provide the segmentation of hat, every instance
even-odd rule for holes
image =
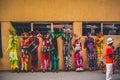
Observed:
[[[109,44],[113,43],[113,39],[112,38],[108,38],[107,40],[107,44]]]

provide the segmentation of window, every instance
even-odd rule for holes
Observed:
[[[97,32],[98,33],[101,32],[101,24],[97,22],[83,22],[82,29],[82,35],[85,36],[86,36],[88,32],[91,32],[92,35],[95,36]]]
[[[109,24],[103,23],[103,34],[106,35],[120,35],[120,24],[114,23],[107,23]]]
[[[55,22],[53,23],[54,27],[53,25],[54,29],[54,32],[57,33],[66,25],[70,26],[71,28],[71,30],[73,30],[72,26],[72,22]]]
[[[115,24],[116,30],[116,35],[120,35],[120,24]]]
[[[3,56],[2,51],[2,40],[1,29],[1,23],[0,26],[0,58]]]
[[[24,32],[30,32],[31,30],[31,24],[26,22],[26,23],[17,22],[13,22],[12,25],[16,30],[17,35],[19,36]]]
[[[65,26],[63,25],[68,25],[72,27],[72,23],[70,22],[42,22],[44,23],[41,22],[39,23],[33,23],[33,29],[34,31],[38,30],[42,33],[40,34],[45,34],[49,31],[47,30],[52,30],[51,26],[52,26],[51,24],[53,24],[53,29],[54,32],[57,33]]]
[[[34,24],[33,22],[33,31],[36,31],[37,30],[41,32],[41,34],[45,34],[49,31],[47,30],[51,30],[50,23],[44,23],[46,24],[42,23],[36,23]]]
[[[12,25],[16,30],[17,35],[20,36],[23,32],[27,32],[36,31],[37,30],[41,32],[41,34],[45,34],[49,31],[47,30],[52,30],[51,26],[52,26],[53,23],[53,29],[56,34],[60,29],[61,31],[62,26],[63,28],[65,24],[66,25],[72,26],[72,22],[31,22],[33,23],[29,22],[12,22]]]

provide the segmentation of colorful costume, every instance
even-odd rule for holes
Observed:
[[[98,62],[97,60],[98,66],[98,68],[101,61],[103,54],[103,43],[104,39],[102,35],[102,33],[99,33],[96,39],[95,40],[95,49],[97,54],[97,58]]]
[[[82,50],[82,46],[80,40],[80,39],[76,34],[76,38],[74,44],[73,43],[75,54],[74,55],[75,61],[76,71],[82,71],[83,69],[83,63]]]
[[[52,64],[52,69],[53,71],[57,71],[58,69],[58,59],[59,61],[58,54],[58,49],[57,42],[57,38],[62,35],[62,32],[58,32],[57,34],[52,33],[54,32],[48,31],[51,35],[50,36],[51,42],[50,53]]]
[[[88,49],[86,49],[88,59],[89,67],[90,71],[91,70],[95,68],[95,60],[96,58],[94,52],[94,40],[91,36],[90,38],[91,34],[89,33],[88,32],[87,38],[85,40],[84,47]]]
[[[117,66],[120,70],[120,42],[119,45],[116,49],[116,53],[118,57],[118,63],[117,61],[118,66]]]
[[[49,39],[50,35],[48,32],[47,34],[43,36],[42,49],[42,57],[41,68],[43,71],[44,73],[45,71],[45,70],[49,68],[50,66],[50,37]]]
[[[21,70],[24,71],[24,70],[27,71],[28,69],[28,57],[29,57],[28,53],[29,41],[29,37],[28,39],[29,36],[27,32],[25,32],[22,34],[21,45]]]
[[[29,55],[28,57],[27,51],[23,50],[24,51],[20,51],[22,52],[21,57],[21,70],[24,71],[24,70],[27,71],[28,69],[28,61]]]
[[[18,35],[17,37],[16,32],[14,28],[12,26],[9,31],[10,31],[9,39],[9,43],[8,48],[10,51],[10,57],[9,55],[10,59],[10,62],[11,70],[13,70],[13,71],[17,69],[18,70],[19,69],[18,62],[17,52],[18,46]]]
[[[35,32],[31,32],[31,35],[29,41],[30,44],[29,45],[28,51],[30,52],[31,56],[31,65],[32,73],[35,69],[36,71],[38,67],[38,50],[39,40],[36,35]]]
[[[62,37],[63,41],[63,55],[65,67],[66,70],[70,70],[71,66],[71,55],[72,57],[71,53],[72,49],[71,40],[73,36],[72,34],[69,26],[64,26],[63,29],[63,33]]]

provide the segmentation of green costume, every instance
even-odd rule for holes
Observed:
[[[10,60],[10,64],[11,70],[15,70],[19,68],[18,65],[18,59],[17,55],[18,43],[18,35],[17,37],[16,32],[14,28],[12,26],[9,31],[10,31],[9,40],[8,44],[9,42],[8,47],[8,48],[10,51],[10,56],[9,54]]]
[[[52,69],[53,71],[57,71],[58,69],[58,59],[59,61],[58,54],[58,49],[57,42],[57,38],[62,35],[62,32],[60,32],[56,33],[56,34],[50,31],[48,31],[50,34],[51,42],[50,53],[52,64]]]

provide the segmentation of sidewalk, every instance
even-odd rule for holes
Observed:
[[[0,80],[105,80],[105,74],[104,74],[99,71],[91,72],[87,71],[81,72],[76,72],[74,71],[68,72],[61,71],[57,73],[55,72],[48,72],[44,73],[40,72],[33,72],[35,73],[27,72],[28,73],[22,72],[18,73],[6,72],[0,72]],[[118,71],[114,74],[113,79],[114,80],[120,80],[120,71]]]

